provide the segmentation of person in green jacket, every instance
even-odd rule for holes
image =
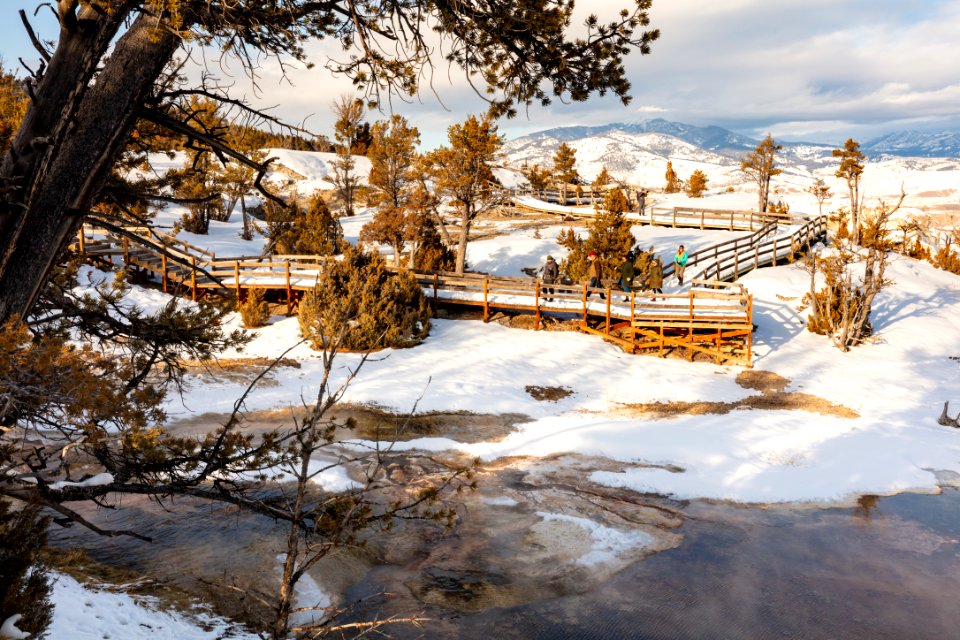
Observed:
[[[633,283],[635,276],[635,269],[633,263],[631,254],[626,254],[618,268],[620,275],[619,285],[624,293],[629,293],[632,291]],[[625,301],[628,299],[625,295],[624,299]]]
[[[674,258],[675,272],[677,276],[679,285],[683,285],[684,272],[687,264],[688,258],[687,252],[685,250],[683,245],[680,245]]]

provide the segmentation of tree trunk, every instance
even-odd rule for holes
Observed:
[[[244,240],[252,240],[252,234],[250,228],[249,215],[245,206],[245,196],[241,194],[240,199],[243,226],[242,229],[242,236]]]
[[[141,13],[117,44],[92,85],[85,70],[99,61],[98,49],[85,50],[111,40],[119,25],[97,23],[95,38],[79,27],[72,33],[62,32],[61,40],[13,147],[5,158],[1,178],[4,183],[22,185],[4,198],[0,227],[0,321],[28,314],[59,255],[81,225],[84,211],[88,209],[123,149],[137,119],[137,113],[163,69],[179,45],[179,38],[166,29],[155,29],[156,20]]]
[[[464,205],[463,215],[461,225],[458,242],[458,246],[455,271],[458,275],[462,275],[465,271],[465,257],[469,231],[472,216],[469,205]]]

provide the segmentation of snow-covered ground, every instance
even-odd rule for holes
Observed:
[[[759,393],[736,383],[740,368],[628,354],[592,336],[568,332],[535,332],[475,321],[434,320],[428,339],[417,348],[385,351],[365,365],[343,400],[407,412],[419,396],[418,412],[456,411],[527,414],[530,418],[504,439],[467,443],[445,438],[423,438],[402,443],[400,447],[466,453],[488,461],[517,456],[542,457],[566,452],[617,460],[620,469],[594,470],[585,481],[684,498],[703,498],[746,503],[849,503],[861,495],[937,491],[942,483],[960,480],[960,432],[935,424],[945,400],[960,411],[960,278],[909,258],[895,257],[887,273],[895,282],[876,299],[872,320],[876,336],[868,344],[844,354],[805,329],[806,313],[798,308],[809,281],[807,274],[792,265],[757,270],[741,279],[755,298],[754,366],[790,380],[787,390],[802,392],[856,412],[856,418],[804,410],[739,409],[726,413],[660,418],[631,410],[631,405],[659,402],[735,402]],[[301,367],[278,367],[246,403],[249,410],[298,406],[313,399],[322,369],[319,356],[300,342],[297,318],[274,317],[269,326],[254,331],[254,341],[241,353],[223,353],[223,357],[276,357],[288,348]],[[500,221],[487,226],[496,232],[470,244],[467,259],[472,268],[500,275],[522,276],[524,269],[540,267],[548,253],[562,259],[564,251],[554,242],[561,225],[535,230]],[[113,637],[142,637],[119,630],[139,629],[136,603],[100,604],[115,595],[80,590],[61,578],[55,624],[73,633],[53,632],[52,637],[101,637],[108,624]],[[197,377],[182,397],[172,397],[166,406],[173,419],[229,411],[247,383],[233,378]],[[633,229],[638,242],[668,257],[681,242],[691,251],[733,237],[725,232],[637,227]],[[243,242],[239,237],[240,220],[213,224],[211,236],[180,235],[191,243],[212,248],[219,255],[258,254],[262,241]],[[600,563],[623,546],[645,543],[588,521],[578,522],[596,542],[583,564]],[[281,162],[307,179],[299,188],[323,186],[330,158],[285,151]],[[718,208],[750,208],[753,192],[717,193],[700,204]],[[171,617],[168,636],[157,630],[148,637],[230,637],[176,627],[194,623]],[[573,392],[554,402],[537,401],[526,390],[526,386],[557,386]],[[86,618],[100,621],[101,635],[82,635],[70,616],[82,609]],[[355,243],[370,210],[344,221],[345,237]],[[917,187],[934,191],[947,186],[933,177],[915,178]],[[358,355],[339,354],[337,377],[356,364]],[[683,203],[684,195],[656,196],[664,207]],[[136,294],[155,307],[162,293]],[[808,199],[801,211],[816,212],[815,204]],[[170,221],[178,217],[172,208],[160,216]],[[548,520],[573,516],[542,514]],[[241,324],[233,315],[228,330]],[[950,178],[950,171],[930,175]]]
[[[155,598],[131,595],[115,588],[106,586],[99,588],[84,584],[65,574],[52,574],[55,581],[51,599],[55,605],[52,623],[48,631],[48,637],[53,639],[88,640],[118,639],[183,640],[255,640],[261,636],[247,632],[238,625],[199,610],[191,615],[162,609]]]
[[[409,441],[403,447],[462,451],[488,460],[515,455],[542,456],[571,451],[614,459],[627,465],[623,473],[596,472],[591,481],[687,498],[707,498],[746,502],[849,502],[861,494],[887,494],[902,491],[937,491],[941,470],[960,474],[960,433],[935,424],[945,400],[960,405],[960,347],[960,278],[920,262],[895,256],[888,272],[895,283],[877,298],[873,319],[876,335],[869,344],[844,354],[805,329],[806,313],[798,310],[809,276],[794,265],[760,269],[742,279],[755,298],[754,367],[790,379],[789,391],[800,391],[851,409],[860,417],[846,418],[803,411],[737,410],[727,414],[685,415],[665,420],[624,413],[624,407],[638,403],[711,401],[732,402],[757,393],[735,383],[739,368],[628,354],[591,336],[565,332],[534,332],[471,321],[434,321],[430,337],[417,348],[384,352],[383,357],[368,363],[344,399],[406,412],[421,393],[418,411],[471,411],[481,413],[521,413],[534,417],[501,442],[465,444],[438,438]],[[474,268],[502,275],[523,276],[522,269],[539,267],[547,254],[564,255],[554,241],[560,225],[537,230],[499,221],[488,225],[495,234],[469,244],[468,261]],[[302,344],[287,355],[301,361],[301,368],[280,368],[248,401],[248,409],[267,409],[312,400],[321,367],[318,356]],[[173,417],[229,410],[243,383],[235,380],[197,379],[184,397],[172,399],[168,408]],[[726,232],[637,227],[633,230],[638,242],[668,256],[680,242],[692,250],[732,237]],[[275,317],[270,325],[254,332],[255,339],[240,356],[274,357],[300,340],[296,318]],[[574,393],[558,402],[539,402],[525,391],[527,385],[568,387]],[[354,239],[367,213],[345,222],[346,236]],[[342,372],[355,363],[356,355],[338,355]],[[681,467],[684,472],[676,473],[649,465]]]

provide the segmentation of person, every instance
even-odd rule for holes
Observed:
[[[679,285],[683,285],[684,272],[687,264],[688,258],[687,252],[685,250],[683,245],[680,245],[674,258],[675,271]]]
[[[590,280],[588,286],[591,288],[602,288],[602,264],[595,252],[590,252],[587,257],[589,264],[589,268]],[[600,297],[603,301],[605,298],[605,294],[600,292]],[[589,297],[589,292],[586,297]]]
[[[649,268],[647,284],[649,289],[651,289],[653,293],[662,295],[663,275],[663,268],[659,257],[655,257],[652,262]],[[654,296],[651,301],[656,301],[656,297]]]
[[[641,216],[645,213],[646,200],[648,193],[646,190],[641,190],[638,197],[638,212]]]
[[[542,270],[542,281],[544,285],[552,285],[556,283],[559,276],[559,267],[552,256],[548,256]],[[551,286],[544,286],[544,292],[551,296],[554,292],[554,288]],[[546,299],[548,302],[552,302],[553,298],[548,296]]]
[[[632,290],[635,273],[633,262],[632,252],[624,255],[623,260],[619,266],[619,270],[620,276],[619,285],[624,292],[629,294]],[[626,302],[629,298],[625,295],[623,299]]]

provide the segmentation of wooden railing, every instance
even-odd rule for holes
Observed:
[[[787,234],[776,234],[776,225],[770,225],[761,231],[748,236],[714,246],[691,255],[687,267],[691,278],[709,278],[717,280],[734,280],[748,271],[767,265],[776,266],[780,262],[786,262],[802,251],[809,251],[811,244],[826,235],[826,216],[819,216],[804,223]],[[673,264],[669,269],[665,269],[665,276],[673,271]]]

